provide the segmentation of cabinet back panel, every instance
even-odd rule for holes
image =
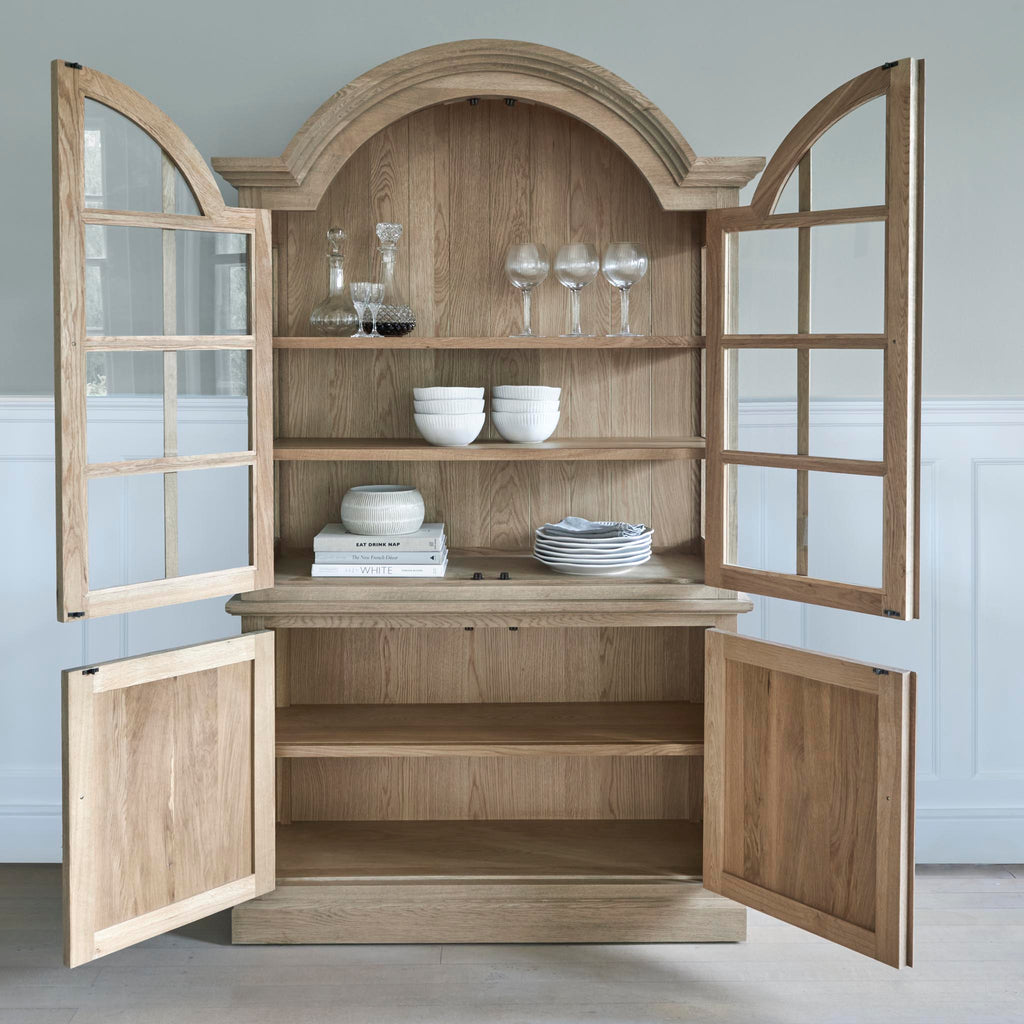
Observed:
[[[703,757],[624,757],[538,756],[513,758],[494,757],[293,759],[291,769],[291,820],[633,819],[700,819],[703,795]]]
[[[701,549],[700,526],[700,463],[697,459],[660,462],[480,462],[450,463],[380,462],[283,462],[278,464],[279,537],[284,548],[311,549],[313,538],[326,523],[339,521],[341,498],[351,486],[372,483],[399,483],[417,487],[424,497],[427,521],[444,521],[450,547],[522,550],[532,547],[534,529],[547,522],[556,522],[570,514],[600,520],[612,519],[650,524],[654,529],[654,549],[698,553]]]
[[[287,680],[289,703],[400,703],[703,700],[704,629],[698,628],[659,627],[618,628],[522,628],[515,632],[503,628],[451,629],[371,628],[291,630],[283,676]]]

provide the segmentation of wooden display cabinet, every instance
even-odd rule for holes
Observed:
[[[212,174],[185,136],[151,103],[98,71],[54,62],[59,618],[109,614],[234,592],[227,609],[242,618],[242,637],[67,671],[64,684],[67,959],[71,966],[232,905],[234,942],[460,942],[721,941],[745,938],[744,903],[898,967],[911,961],[914,675],[735,636],[746,591],[900,618],[916,617],[923,63],[907,59],[868,71],[827,96],[798,123],[766,167],[749,206],[738,207],[738,192],[766,163],[759,158],[699,158],[660,110],[613,74],[573,56],[531,44],[475,40],[429,48],[380,66],[336,93],[309,119],[279,158],[216,159],[213,166],[238,189],[240,209],[226,208]],[[445,521],[452,551],[444,580],[311,579],[311,542],[352,484],[412,483],[424,494],[428,519]],[[534,293],[535,338],[507,338],[519,323],[518,295],[503,281],[502,254],[512,241],[644,241],[653,258],[630,303],[636,338],[611,338],[611,289],[583,291],[583,321],[596,336],[566,340],[567,293],[552,282]],[[323,291],[323,241],[329,225],[345,227],[348,278],[364,276],[377,220],[404,224],[399,273],[419,323],[409,338],[308,338],[309,313]],[[551,441],[508,445],[489,433],[467,448],[432,448],[417,438],[410,411],[412,386],[535,383],[562,386],[562,419]],[[163,358],[164,451],[97,462],[86,451],[88,357],[143,352]],[[808,365],[815,351],[874,351],[884,363],[884,435],[879,459],[842,458],[810,450]],[[884,307],[877,333],[815,333],[811,317],[811,231],[856,222],[884,231]],[[164,574],[90,589],[89,498],[96,479],[162,478]],[[882,557],[874,587],[809,574],[808,479],[817,474],[875,478],[881,487]],[[247,365],[248,443],[245,450],[194,454],[179,451],[177,361],[186,352],[232,352]],[[161,248],[162,320],[153,331],[92,326],[89,231],[146,231]],[[886,105],[884,197],[876,206],[816,209],[810,185],[812,146],[841,118],[874,98]],[[533,529],[569,514],[652,523],[657,551],[649,563],[620,578],[555,576],[529,557]],[[188,572],[179,496],[200,470],[247,473],[248,563]],[[795,351],[798,422],[794,452],[749,452],[737,443],[738,361],[746,349]],[[794,572],[744,565],[735,538],[740,467],[791,470],[796,487]],[[741,333],[736,295],[743,233],[796,230],[794,328],[787,333]],[[117,112],[159,146],[153,200],[123,210],[90,194],[89,103]],[[244,256],[245,327],[204,329],[181,294],[211,268],[181,263],[190,231]],[[791,177],[798,193],[796,212],[775,212]]]

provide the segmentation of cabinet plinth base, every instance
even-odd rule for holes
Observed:
[[[236,907],[232,913],[232,942],[239,944],[282,943],[529,943],[708,942],[741,941],[746,938],[746,908],[705,890],[696,882],[539,884],[535,883],[281,884],[271,893]]]

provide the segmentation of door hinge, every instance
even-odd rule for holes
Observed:
[[[897,66],[899,62],[897,61],[890,61],[888,62],[884,62],[882,66],[881,66],[883,70],[887,70]]]
[[[882,669],[877,667],[872,670],[874,674],[878,676],[889,675],[888,670]]]
[[[900,617],[900,613],[898,610],[890,609],[884,609],[883,614],[887,617]]]
[[[64,63],[67,68],[79,70],[83,69],[83,65],[81,63],[69,61],[65,61]]]
[[[78,611],[74,612],[68,612],[68,618],[75,619],[84,617],[84,611]]]
[[[82,675],[93,675],[98,674],[100,668],[96,667],[92,667],[82,670]]]

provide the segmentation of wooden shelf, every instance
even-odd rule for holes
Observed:
[[[412,461],[419,462],[560,460],[565,461],[636,461],[700,459],[704,457],[705,439],[700,437],[686,438],[570,438],[531,444],[518,444],[501,441],[479,441],[463,447],[444,447],[431,445],[422,439],[334,438],[276,438],[274,445],[274,459],[280,461]]]
[[[704,585],[702,556],[673,553],[655,553],[649,561],[620,576],[603,577],[559,575],[534,559],[530,553],[475,549],[451,549],[446,577],[433,579],[312,578],[313,553],[308,551],[278,553],[274,587],[237,595],[227,602],[227,611],[239,615],[288,617],[281,625],[322,625],[324,616],[340,617],[337,625],[451,626],[482,625],[616,625],[608,616],[648,615],[647,624],[697,624],[661,621],[660,615],[710,615],[732,615],[751,610],[751,601],[733,592]],[[558,616],[576,616],[573,622],[558,623]]]
[[[277,337],[272,340],[275,349],[323,349],[338,350],[387,349],[423,350],[436,349],[602,349],[606,348],[653,349],[697,349],[705,347],[705,338],[701,336],[644,336],[635,337],[598,337],[582,338],[544,337],[519,338],[515,337],[409,337],[397,338]]]
[[[647,702],[480,704],[295,705],[276,709],[276,756],[281,757],[384,757],[493,756],[544,754],[574,754],[596,756],[691,756],[703,754],[703,705],[678,701]]]
[[[277,826],[277,872],[279,884],[357,881],[431,881],[463,879],[505,881],[599,881],[699,880],[703,861],[701,824],[676,820],[560,820],[476,821],[341,821],[301,822]]]

